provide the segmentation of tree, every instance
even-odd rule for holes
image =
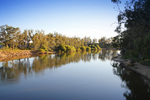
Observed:
[[[20,33],[20,31],[19,27],[15,28],[11,26],[5,25],[1,26],[0,27],[0,39],[4,45],[8,47],[9,46],[10,48],[11,46],[13,50],[15,45],[16,47],[17,45],[17,39],[19,38],[17,38]]]
[[[100,47],[105,47],[106,43],[106,37],[103,37],[98,40]]]
[[[97,43],[97,39],[95,37],[93,40],[93,44]]]
[[[150,58],[150,46],[148,45],[150,40],[150,0],[128,0],[128,2],[126,4],[124,11],[121,11],[118,16],[118,26],[116,29],[116,30],[119,34],[120,38],[120,45],[122,53],[122,55],[127,55],[131,58],[138,59],[146,59]],[[120,3],[120,0],[111,0],[114,2],[118,4]],[[123,25],[125,29],[123,31],[122,27]]]

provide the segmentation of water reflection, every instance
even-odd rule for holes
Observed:
[[[2,62],[0,62],[0,90],[7,90],[0,93],[1,97],[6,97],[2,95],[7,95],[7,93],[13,97],[15,93],[20,93],[20,97],[31,97],[31,94],[37,93],[37,98],[41,96],[46,97],[45,94],[51,94],[51,96],[47,96],[49,100],[50,97],[58,97],[57,94],[60,93],[60,98],[64,96],[65,97],[69,96],[73,98],[72,96],[76,97],[74,94],[81,96],[81,93],[85,98],[88,94],[89,98],[94,98],[92,97],[98,98],[103,97],[104,100],[108,100],[108,94],[111,95],[109,100],[121,100],[114,98],[119,98],[129,100],[150,100],[150,87],[146,80],[136,74],[121,67],[120,67],[119,63],[115,62],[113,64],[113,68],[110,66],[110,60],[112,57],[117,55],[118,51],[106,50],[101,51],[89,52],[78,52],[69,54],[69,53],[60,54],[42,55],[35,57],[21,59]],[[51,74],[46,75],[40,79],[33,76],[46,73],[47,69],[52,70],[47,72],[49,73],[55,69],[61,67],[63,71],[59,71],[59,73],[55,73],[55,75],[50,76]],[[21,92],[26,90],[26,88],[30,90],[30,88],[36,91],[31,92],[31,91],[24,92],[25,96]],[[71,64],[72,63],[77,63],[80,65],[76,70],[76,67],[71,67],[78,64]],[[73,65],[66,68],[61,66],[69,64]],[[8,93],[12,85],[12,91],[18,91],[13,93],[12,92]],[[39,92],[37,87],[41,87],[43,94],[40,89]],[[27,81],[25,81],[23,77],[26,79],[32,79]],[[120,78],[118,82],[116,76]],[[7,84],[11,84],[10,88]],[[63,87],[69,86],[67,89]],[[121,88],[120,85],[120,80],[121,82]],[[114,70],[112,74],[112,69]],[[15,85],[18,83],[20,85]],[[34,95],[32,97],[36,98]],[[86,64],[83,62],[87,62]],[[32,77],[34,78],[29,78]]]
[[[2,62],[0,64],[1,65],[0,70],[0,76],[1,74],[0,80],[4,81],[5,80],[14,79],[15,81],[19,79],[20,75],[23,74],[26,76],[28,74],[43,72],[45,69],[50,68],[50,69],[59,67],[66,64],[72,63],[76,63],[80,61],[89,62],[90,62],[91,59],[96,60],[98,58],[103,61],[107,60],[108,59],[110,60],[113,55],[114,57],[117,53],[117,51],[115,50],[110,50],[106,51],[105,50],[101,51],[95,51],[91,53],[92,52],[77,52],[69,54],[69,53],[60,54],[44,55],[39,56],[30,58],[27,58],[15,60]]]
[[[149,81],[146,80],[135,73],[125,69],[126,68],[121,67],[121,65],[119,63],[115,62],[113,64],[114,69],[113,67],[113,73],[121,78],[122,82],[121,86],[126,89],[126,90],[123,95],[124,95],[125,98],[126,96],[126,100],[150,100],[150,88]]]

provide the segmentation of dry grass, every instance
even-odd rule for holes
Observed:
[[[22,55],[26,55],[31,54],[31,50],[27,50],[13,49],[13,50],[10,48],[3,48],[1,49],[0,50],[0,58],[4,58],[16,56]]]
[[[17,53],[22,52],[33,51],[31,50],[22,50],[18,49],[6,48],[2,48],[1,50],[0,48],[0,53]]]

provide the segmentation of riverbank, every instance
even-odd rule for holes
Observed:
[[[134,67],[133,65],[132,67],[130,62],[132,61],[128,60],[124,60],[120,55],[111,59],[114,61],[119,62],[120,62],[122,66],[123,67],[132,71],[137,72],[135,73],[139,74],[145,78],[149,80],[150,80],[150,66],[146,66],[139,63],[138,62],[134,63]]]
[[[26,58],[37,55],[42,54],[51,54],[56,52],[45,52],[43,53],[30,50],[0,50],[0,61],[6,61],[15,59]]]

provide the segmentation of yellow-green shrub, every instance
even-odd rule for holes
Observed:
[[[86,47],[86,51],[91,51],[91,48],[90,47]]]
[[[82,51],[86,51],[86,47],[85,46],[81,46],[80,48]]]

